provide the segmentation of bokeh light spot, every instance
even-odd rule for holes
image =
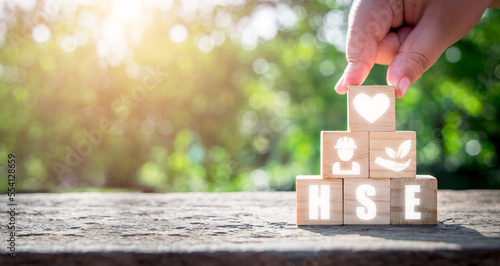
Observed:
[[[332,61],[328,60],[326,60],[322,62],[319,69],[321,74],[325,76],[330,76],[334,74],[336,69],[335,66]]]
[[[461,58],[461,53],[459,49],[455,46],[451,46],[446,50],[445,55],[446,59],[451,63],[457,63]]]
[[[210,36],[203,36],[198,42],[198,46],[199,50],[206,53],[211,51],[212,50],[214,46],[214,42]]]
[[[471,156],[475,156],[479,154],[481,151],[481,143],[477,140],[476,140],[472,139],[474,140],[469,140],[466,144],[465,149],[467,153]]]
[[[41,24],[35,27],[32,32],[32,36],[35,42],[40,43],[44,43],[48,41],[51,36],[51,32],[49,28],[45,25]]]
[[[76,39],[72,36],[65,36],[61,41],[60,45],[62,50],[68,53],[72,52],[76,49],[77,45],[77,43]]]
[[[252,182],[254,190],[267,190],[269,189],[269,185],[270,179],[269,174],[265,171],[261,169],[257,169],[253,171],[252,171],[250,175]]]
[[[181,25],[182,24],[178,24],[171,27],[170,32],[170,38],[172,42],[176,43],[180,43],[184,42],[187,38],[188,36],[188,32],[185,26]]]
[[[256,74],[262,74],[266,73],[269,69],[269,64],[265,59],[261,58],[257,58],[254,62],[253,65],[253,69]]]

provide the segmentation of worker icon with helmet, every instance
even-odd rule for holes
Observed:
[[[357,147],[353,139],[349,137],[341,137],[337,142],[336,146],[334,147],[337,151],[340,159],[345,162],[346,162],[352,159],[354,151]],[[340,162],[334,162],[332,169],[332,175],[360,175],[360,165],[356,162],[352,162],[351,169],[343,169]]]

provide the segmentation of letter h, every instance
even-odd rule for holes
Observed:
[[[314,220],[319,220],[317,219],[326,220],[330,219],[330,185],[309,185],[309,219]],[[318,189],[321,188],[321,191]]]

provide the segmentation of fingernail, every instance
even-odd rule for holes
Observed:
[[[410,84],[410,80],[408,78],[404,77],[399,81],[398,86],[398,88],[400,92],[402,98],[404,97],[407,91]]]
[[[346,91],[344,87],[345,78],[346,78],[348,71],[349,73],[349,69],[347,66],[345,70],[344,71],[344,72],[335,86],[335,90],[338,94],[342,94],[346,93]]]
[[[343,84],[345,77],[346,73],[344,71],[344,73],[341,78],[340,78],[335,86],[335,91],[340,94],[342,94],[342,92],[343,92],[341,88]]]

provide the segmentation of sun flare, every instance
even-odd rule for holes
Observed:
[[[132,21],[136,21],[142,17],[142,6],[141,1],[137,0],[115,0],[112,5],[111,10],[110,8],[108,19],[116,22],[121,23]]]

